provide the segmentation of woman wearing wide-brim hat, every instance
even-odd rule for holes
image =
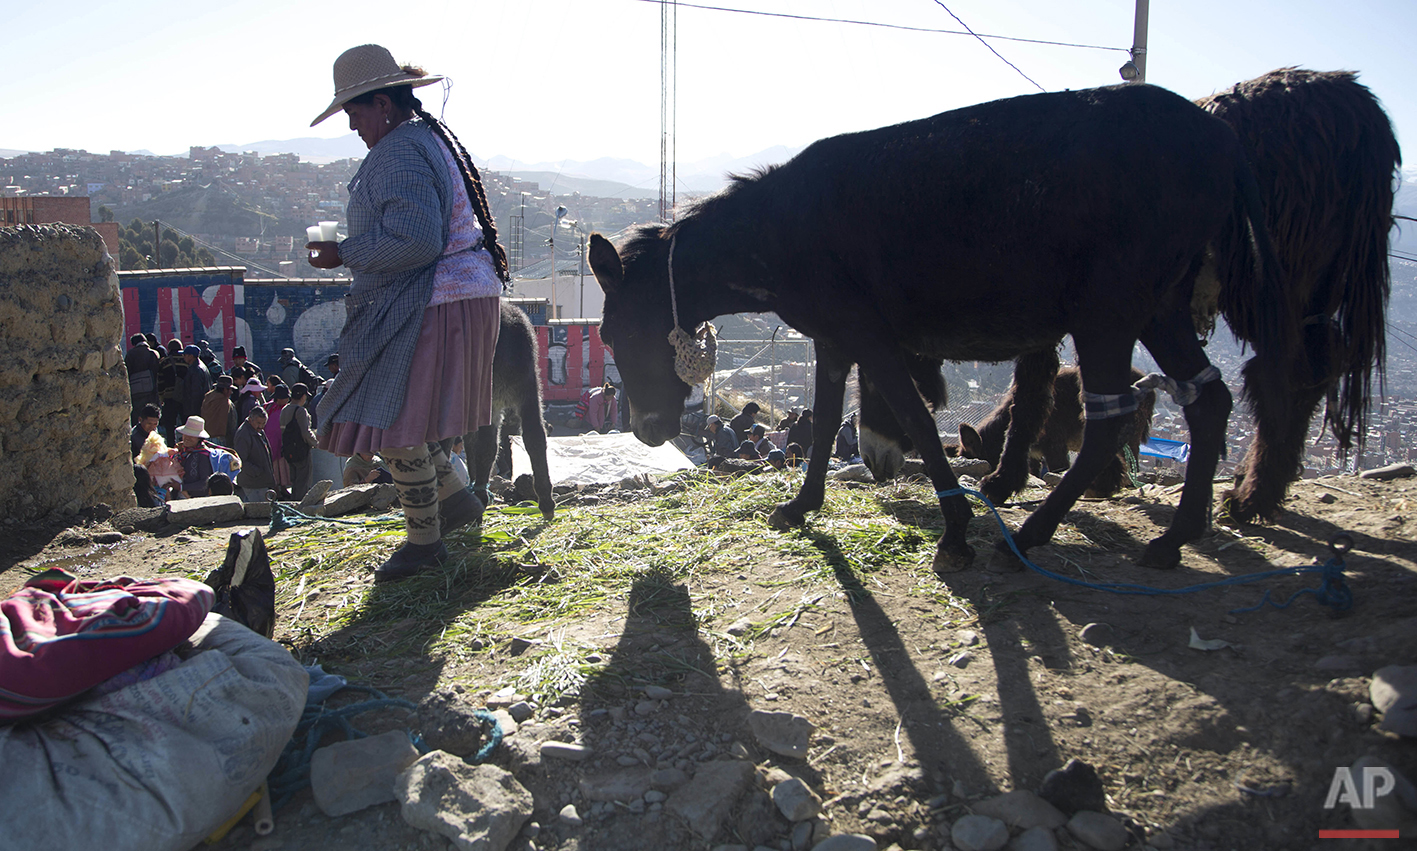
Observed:
[[[397,63],[386,48],[364,44],[346,51],[334,63],[335,98],[311,126],[342,109],[370,152],[350,184],[345,241],[309,243],[311,265],[321,268],[348,267],[354,279],[346,301],[347,319],[339,341],[341,369],[319,405],[320,447],[340,456],[375,452],[387,460],[406,516],[407,542],[374,572],[376,581],[401,580],[447,558],[441,533],[480,520],[483,505],[455,479],[448,457],[451,439],[491,423],[491,369],[499,325],[499,296],[509,275],[477,169],[464,148],[447,126],[424,110],[412,89],[442,80],[416,67]]]

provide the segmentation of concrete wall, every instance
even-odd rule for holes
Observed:
[[[121,346],[123,315],[115,270],[98,233],[90,227],[65,225],[0,226],[0,443],[0,515],[8,524],[67,514],[102,503],[117,510],[134,505],[128,438],[130,402]]]

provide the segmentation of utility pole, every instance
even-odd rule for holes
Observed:
[[[1130,83],[1146,83],[1146,64],[1149,6],[1149,0],[1136,0],[1134,27],[1134,39],[1129,61],[1123,65],[1119,72],[1123,79]]]
[[[659,213],[661,222],[668,223],[674,219],[676,173],[675,168],[674,132],[675,128],[675,96],[677,84],[677,1],[665,0],[661,4],[661,152]]]
[[[155,267],[161,270],[161,259],[160,222],[156,220],[153,222],[154,234],[154,252],[153,252]]]

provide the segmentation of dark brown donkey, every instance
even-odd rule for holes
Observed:
[[[1130,409],[1132,348],[1140,340],[1170,378],[1192,384],[1197,398],[1185,408],[1193,449],[1180,504],[1169,529],[1149,544],[1141,560],[1162,566],[1180,562],[1180,546],[1205,532],[1213,477],[1231,404],[1229,391],[1214,377],[1191,320],[1197,275],[1207,256],[1218,259],[1221,280],[1248,292],[1257,312],[1255,347],[1281,365],[1294,350],[1293,328],[1263,225],[1258,192],[1232,129],[1183,98],[1154,86],[1138,85],[1032,95],[987,103],[904,124],[820,140],[782,166],[759,172],[702,201],[672,225],[639,228],[618,251],[604,236],[592,236],[589,259],[606,297],[601,337],[615,350],[638,439],[657,446],[679,435],[682,409],[699,366],[680,335],[723,313],[772,311],[816,343],[816,443],[826,446],[839,419],[850,365],[859,363],[918,449],[938,493],[945,526],[933,563],[938,573],[966,568],[975,555],[965,539],[971,510],[950,469],[932,419],[909,373],[909,358],[1002,361],[1055,348],[1064,335],[1072,334],[1091,412],[1079,457],[1060,483],[1014,535],[1020,551],[1049,541],[1063,515],[1112,457],[1125,417],[1104,415]],[[798,497],[776,508],[772,520],[779,525],[799,524],[823,503],[827,453],[814,453]]]

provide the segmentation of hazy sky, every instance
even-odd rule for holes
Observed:
[[[309,128],[332,97],[331,63],[345,48],[370,41],[386,45],[399,58],[455,79],[444,116],[479,159],[501,154],[525,163],[616,157],[657,164],[660,144],[660,6],[641,0],[440,0],[409,4],[347,0],[308,5],[270,0],[225,3],[71,0],[63,4],[13,3],[7,13],[6,74],[0,78],[0,148],[46,150],[57,147],[185,153],[188,146],[348,134],[342,114]],[[677,28],[677,160],[687,163],[721,154],[745,156],[774,145],[796,146],[837,133],[880,126],[974,103],[1039,90],[972,37],[681,8]],[[1195,98],[1283,65],[1352,70],[1383,100],[1403,142],[1417,137],[1416,1],[1410,0],[1151,0],[1148,81]],[[945,5],[978,33],[1126,48],[1132,41],[1134,0],[947,0]],[[1048,91],[1116,83],[1126,53],[995,40],[992,47]],[[961,28],[937,0],[703,0],[710,5],[952,30]],[[420,89],[426,106],[439,108],[439,89]]]

